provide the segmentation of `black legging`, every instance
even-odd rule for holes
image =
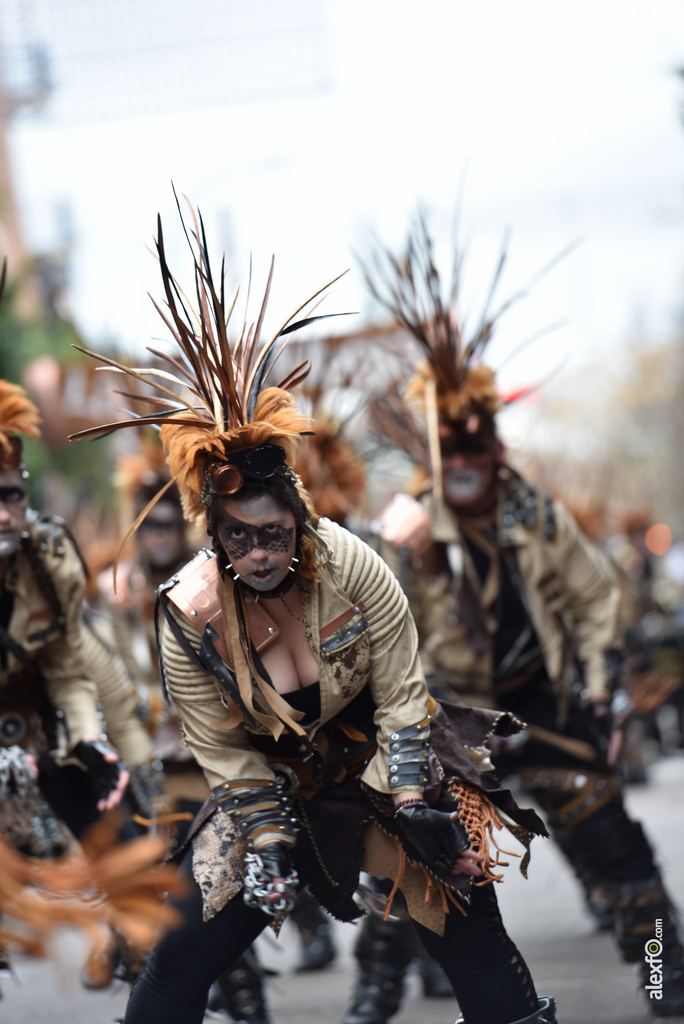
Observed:
[[[453,988],[466,1024],[507,1024],[529,1016],[538,1009],[538,999],[529,970],[521,954],[506,932],[500,913],[494,883],[479,887],[473,886],[470,906],[465,917],[454,907],[446,917],[444,937],[440,936],[414,921],[417,934],[426,951],[443,969]]]
[[[189,850],[180,868],[188,880],[189,888],[184,898],[171,901],[183,916],[183,925],[166,933],[155,947],[131,994],[123,1024],[202,1024],[210,986],[249,946],[270,921],[265,914],[246,905],[240,893],[210,921],[203,922],[201,892],[191,876],[191,854]],[[506,1024],[529,1015],[538,1007],[533,983],[525,963],[503,927],[493,885],[473,889],[472,903],[465,917],[454,907],[447,916],[444,938],[419,925],[418,933],[429,954],[441,964],[451,981],[467,1024]]]

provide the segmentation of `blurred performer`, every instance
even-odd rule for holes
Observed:
[[[0,380],[0,757],[3,798],[18,794],[35,803],[35,813],[14,817],[18,805],[3,804],[3,831],[23,852],[49,854],[63,847],[60,837],[51,830],[58,827],[32,783],[36,771],[40,789],[50,804],[58,803],[69,790],[66,778],[79,779],[80,801],[71,800],[64,819],[72,830],[119,803],[129,777],[118,754],[103,739],[96,690],[84,663],[81,606],[83,587],[82,564],[71,541],[59,523],[29,509],[20,435],[39,436],[37,411],[20,387]],[[35,773],[27,769],[27,764],[35,764]],[[25,828],[23,839],[15,830]]]
[[[651,510],[642,507],[631,509],[622,515],[619,531],[608,539],[607,550],[617,565],[628,592],[628,600],[623,601],[627,675],[631,684],[630,691],[633,709],[627,724],[626,745],[629,754],[641,752],[641,765],[635,755],[623,760],[629,781],[646,781],[646,769],[643,748],[647,740],[652,750],[667,753],[684,746],[681,709],[684,705],[684,649],[679,589],[663,572],[661,559],[654,551],[661,531],[669,529],[663,524],[657,525]]]
[[[39,437],[37,412],[19,387],[0,381],[0,571],[2,575],[0,629],[0,830],[18,851],[45,858],[61,855],[120,800],[129,775],[123,764],[128,758],[136,781],[131,792],[135,809],[149,818],[164,808],[153,804],[149,797],[164,798],[163,778],[150,790],[151,743],[135,714],[134,693],[123,668],[83,623],[81,601],[84,579],[81,557],[63,521],[29,509],[19,433]],[[83,980],[88,987],[106,987],[124,950],[113,935],[109,947],[94,954],[85,965]],[[129,817],[123,819],[119,839],[134,838],[136,831]],[[140,777],[149,781],[141,787]]]
[[[90,625],[118,651],[137,686],[140,713],[152,733],[155,754],[162,766],[174,812],[196,814],[210,793],[203,773],[182,737],[175,711],[164,702],[160,686],[155,624],[156,589],[175,574],[194,554],[175,483],[148,512],[135,535],[135,558],[122,561],[118,568],[115,587],[112,569],[99,573],[98,582],[105,612]],[[263,972],[255,952],[250,950],[217,980],[210,993],[208,1009],[215,1017],[255,1024],[268,1024],[269,1018],[263,983]],[[170,480],[161,445],[141,436],[140,451],[120,458],[117,465],[117,482],[127,503],[129,517],[134,521]],[[148,761],[142,773],[132,770],[131,786],[148,793],[155,778]],[[182,843],[188,824],[176,826],[175,845]]]
[[[103,627],[100,615],[87,605],[84,614],[83,646],[84,658],[88,674],[96,685],[98,705],[103,721],[103,726],[110,742],[122,756],[130,775],[124,801],[134,813],[154,827],[155,820],[169,813],[169,797],[162,763],[155,753],[152,740],[139,714],[140,703],[138,693],[117,650],[109,643],[107,637],[108,629]],[[136,830],[129,828],[128,833],[132,836]]]
[[[165,704],[159,680],[154,614],[157,587],[176,572],[194,553],[188,538],[176,486],[167,491],[148,513],[135,536],[134,558],[122,559],[117,568],[116,581],[111,567],[97,574],[99,604],[91,619],[91,626],[101,639],[120,656],[137,691],[139,715],[152,735],[156,755],[162,761],[175,811],[191,810],[206,798],[207,791],[201,771],[183,743],[175,716]],[[160,445],[141,437],[139,452],[121,457],[118,462],[116,479],[125,500],[127,517],[135,520],[169,479]]]
[[[527,723],[525,744],[503,741],[494,762],[501,775],[516,771],[548,816],[553,835],[575,867],[590,874],[614,906],[616,943],[624,960],[641,964],[648,1005],[659,1016],[684,1013],[684,959],[673,908],[642,826],[628,817],[614,767],[619,744],[611,709],[618,617],[618,587],[608,560],[585,539],[562,506],[528,484],[509,467],[496,429],[496,415],[502,404],[492,370],[479,361],[492,331],[493,319],[485,309],[479,333],[466,344],[453,308],[455,295],[443,304],[427,231],[422,223],[419,234],[411,238],[406,260],[387,264],[386,276],[369,279],[375,294],[420,344],[426,360],[408,392],[426,414],[434,489],[417,502],[405,496],[383,515],[382,532],[398,552],[398,575],[405,583],[421,637],[423,662],[433,694],[470,704],[505,709]],[[644,961],[644,946],[659,918],[663,925],[663,987],[649,989],[651,969]]]
[[[121,800],[129,776],[119,755],[106,740],[97,704],[97,691],[86,665],[81,607],[83,588],[82,566],[74,545],[58,521],[29,510],[21,435],[39,437],[39,414],[21,388],[0,380],[0,832],[16,850],[44,859],[64,854],[76,837]],[[101,958],[87,964],[84,981],[95,980],[99,985]]]

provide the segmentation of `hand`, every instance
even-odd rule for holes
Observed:
[[[609,767],[615,767],[622,748],[623,740],[622,723],[613,714],[611,696],[599,694],[587,696],[587,706],[599,734],[603,754]]]
[[[408,548],[411,558],[422,558],[432,545],[432,521],[430,515],[415,499],[405,494],[397,494],[389,505],[383,510],[378,518],[381,538],[397,549]]]
[[[276,885],[284,884],[292,871],[288,847],[279,842],[272,842],[255,851],[261,858],[264,872],[272,881]],[[277,902],[277,892],[271,895],[271,902]]]
[[[470,849],[468,838],[464,828],[459,822],[457,812],[450,814],[426,807],[413,807],[403,808],[399,805],[394,816],[404,838],[411,844],[424,860],[427,866],[443,873],[466,874],[477,876],[483,874],[480,865],[484,856]]]
[[[86,769],[98,797],[97,808],[103,812],[118,806],[129,781],[129,773],[116,750],[98,738],[86,737],[74,747],[74,754]]]
[[[282,842],[272,842],[261,847],[253,853],[248,853],[246,857],[246,872],[244,886],[244,900],[249,905],[257,907],[271,916],[282,916],[292,910],[297,896],[298,877],[291,864],[288,847]]]

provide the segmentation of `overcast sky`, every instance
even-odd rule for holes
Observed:
[[[619,361],[625,340],[639,332],[654,342],[671,336],[683,312],[680,294],[684,271],[684,138],[679,111],[684,95],[674,70],[684,63],[684,4],[676,0],[420,0],[282,0],[277,8],[303,20],[290,31],[280,21],[255,49],[248,46],[252,25],[236,46],[234,24],[213,25],[212,0],[168,0],[178,34],[146,58],[145,47],[119,40],[107,62],[99,17],[122,6],[115,0],[52,0],[60,9],[63,38],[38,25],[57,59],[67,40],[73,45],[44,114],[16,118],[10,133],[12,162],[27,246],[39,252],[56,244],[66,218],[73,230],[71,310],[91,345],[111,335],[131,350],[164,332],[146,293],[160,294],[158,271],[148,250],[161,211],[171,254],[183,280],[186,268],[170,182],[201,208],[215,255],[228,248],[231,279],[246,282],[249,253],[253,252],[256,288],[262,284],[272,252],[277,258],[271,313],[279,322],[305,295],[349,265],[353,270],[328,300],[327,310],[370,310],[353,254],[369,250],[370,229],[398,247],[419,201],[427,208],[446,266],[450,227],[460,181],[465,175],[462,239],[469,244],[464,305],[474,315],[491,275],[505,229],[511,229],[502,300],[578,237],[583,241],[501,325],[496,359],[542,325],[567,318],[568,324],[506,370],[506,384],[540,375],[567,359]],[[98,27],[96,65],[107,63],[106,94],[121,97],[99,117],[95,79],[73,77],[80,61],[74,45],[92,51]],[[154,18],[158,0],[136,0],[135,9]],[[231,15],[249,8],[248,0],[222,0]],[[77,15],[81,37],[75,41],[64,12]],[[206,82],[205,92],[187,93],[183,81]],[[91,107],[68,107],[79,90]],[[291,61],[280,77],[273,54]],[[251,6],[268,18],[269,0]],[[307,11],[315,23],[306,35]],[[141,22],[141,40],[151,28]]]

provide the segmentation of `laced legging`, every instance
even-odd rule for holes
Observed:
[[[240,957],[268,923],[267,915],[246,905],[240,893],[209,921],[203,922],[201,892],[191,877],[191,851],[185,856],[181,869],[188,879],[188,889],[183,898],[171,901],[183,916],[183,924],[165,935],[154,949],[132,992],[123,1024],[201,1024],[211,984]],[[417,926],[418,934],[428,953],[442,965],[453,986],[467,1024],[505,1024],[530,1015],[538,1006],[534,986],[525,962],[504,929],[493,885],[473,889],[472,905],[465,917],[454,908],[447,916],[445,935],[441,937],[421,926]]]
[[[526,1018],[538,1009],[538,1001],[533,981],[525,961],[506,931],[499,909],[494,884],[472,888],[471,905],[465,918],[455,909],[448,914],[443,938],[414,921],[417,934],[428,954],[442,966],[455,992],[466,1024],[506,1024]]]

